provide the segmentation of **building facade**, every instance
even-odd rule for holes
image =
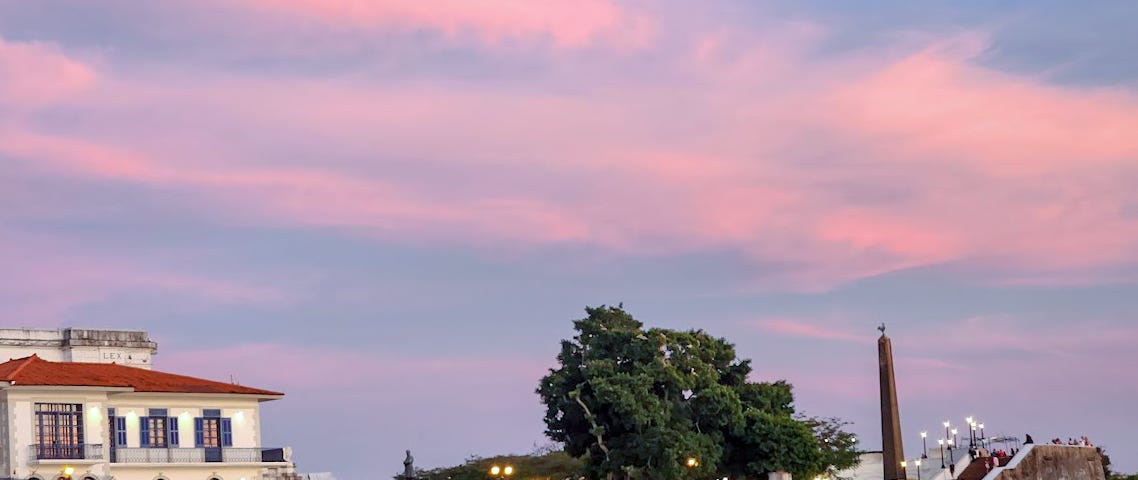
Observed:
[[[0,478],[27,480],[113,480],[261,480],[267,478],[286,478],[294,472],[288,449],[264,447],[260,434],[260,403],[281,398],[282,393],[111,363],[50,361],[35,354],[0,364]]]
[[[152,357],[157,353],[157,344],[151,340],[145,331],[77,329],[70,328],[51,330],[46,329],[0,328],[0,360],[22,358],[35,354],[41,359],[58,362],[114,363],[147,369],[151,369]]]

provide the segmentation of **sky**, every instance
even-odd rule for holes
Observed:
[[[167,0],[0,0],[0,317],[6,326],[145,329],[159,342],[156,368],[282,391],[286,398],[263,405],[265,445],[291,445],[301,472],[331,471],[344,479],[393,476],[410,448],[419,467],[448,466],[470,457],[529,452],[546,444],[536,386],[586,305],[620,304],[649,326],[707,331],[735,343],[740,356],[754,360],[754,381],[785,379],[793,383],[800,412],[848,419],[867,450],[880,449],[875,327],[884,322],[894,343],[906,454],[919,455],[921,430],[936,438],[942,421],[978,416],[991,433],[1049,438],[1086,435],[1113,455],[1116,470],[1138,472],[1138,410],[1138,102],[1138,4],[1133,2],[799,1],[433,0]]]

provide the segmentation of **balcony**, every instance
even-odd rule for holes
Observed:
[[[279,448],[236,448],[232,447],[216,448],[137,448],[115,447],[112,457],[112,463],[121,464],[144,463],[148,464],[161,463],[177,464],[194,463],[258,463],[281,462],[285,461],[283,450]]]
[[[101,461],[105,458],[103,445],[99,444],[77,444],[73,445],[53,444],[48,445],[31,445],[29,448],[30,452],[29,457],[32,463],[59,463],[51,461],[57,460],[69,462],[82,461],[82,460]]]

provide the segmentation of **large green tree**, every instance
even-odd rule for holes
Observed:
[[[793,394],[787,382],[749,383],[750,361],[737,359],[733,344],[700,331],[679,331],[657,328],[647,329],[620,307],[587,308],[588,317],[573,322],[577,335],[562,342],[557,368],[551,369],[537,390],[547,408],[545,419],[548,437],[564,444],[567,454],[585,459],[585,473],[591,478],[665,479],[694,478],[756,478],[773,471],[785,470],[800,478],[810,478],[829,469],[829,460],[841,457],[827,452],[825,442],[814,434],[820,425],[794,418]]]

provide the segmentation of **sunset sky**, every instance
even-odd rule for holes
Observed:
[[[906,452],[919,456],[921,429],[937,439],[940,422],[978,415],[992,433],[1049,438],[1087,435],[1113,455],[1116,470],[1138,472],[1138,157],[1138,2],[825,1],[400,0],[0,0],[0,317],[4,326],[146,329],[160,343],[156,368],[286,392],[286,398],[264,406],[265,445],[292,445],[300,471],[333,471],[341,479],[386,478],[402,469],[403,450],[412,449],[420,467],[454,465],[473,455],[528,452],[545,443],[536,386],[585,306],[620,303],[650,327],[699,328],[728,339],[755,364],[754,380],[786,379],[794,384],[800,411],[852,420],[865,450],[879,449],[875,327],[884,321],[894,341]]]

